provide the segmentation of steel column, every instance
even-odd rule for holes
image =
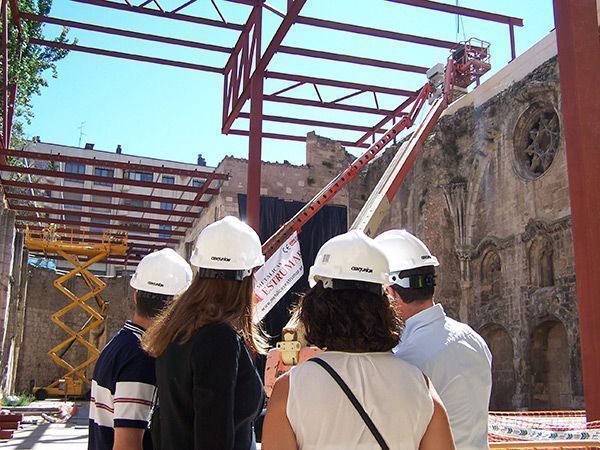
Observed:
[[[2,35],[2,141],[1,143],[3,149],[8,147],[8,99],[8,28],[7,11],[8,5],[7,0],[2,0],[1,5]]]
[[[246,221],[258,233],[260,230],[260,200],[261,178],[261,167],[262,159],[261,155],[262,139],[263,103],[264,73],[264,68],[256,67],[261,72],[253,74],[250,86],[250,109],[249,132],[249,151],[248,160],[247,185]],[[261,39],[262,31],[262,9],[257,16],[255,27],[256,27],[257,45],[258,50],[257,54],[260,58]]]
[[[600,90],[595,86],[600,67],[600,46],[596,0],[554,0],[554,10],[557,37],[563,123],[569,180],[579,316],[581,349],[585,403],[588,421],[600,420],[600,313],[600,266],[597,260],[600,249],[598,234],[600,227],[600,194],[597,183],[597,177],[600,170],[600,154],[597,149],[600,138],[600,128],[594,125],[593,119],[600,116]]]

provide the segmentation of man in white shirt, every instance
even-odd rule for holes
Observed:
[[[419,239],[404,230],[391,230],[375,238],[390,260],[391,280],[393,284],[388,288],[388,293],[395,301],[395,305],[406,325],[395,352],[396,356],[420,368],[431,380],[447,410],[456,444],[457,450],[483,450],[489,448],[487,440],[488,408],[492,382],[491,375],[491,353],[483,338],[467,325],[447,317],[442,306],[434,303],[435,269],[439,262]]]

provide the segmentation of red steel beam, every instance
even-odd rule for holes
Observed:
[[[183,199],[176,197],[168,197],[145,194],[134,194],[117,191],[85,188],[73,186],[64,186],[46,183],[28,182],[2,179],[1,184],[6,187],[10,187],[28,189],[33,189],[56,192],[67,192],[76,193],[84,195],[94,195],[105,196],[143,201],[156,202],[164,202],[179,205],[206,207],[210,203],[206,202],[201,202],[196,205],[192,199]]]
[[[263,132],[262,137],[271,139],[291,141],[302,142],[306,142],[306,136],[301,136],[284,134]],[[366,144],[358,145],[353,142],[341,140],[335,140],[342,145],[348,147],[356,147],[367,148],[370,146]],[[245,136],[249,136],[249,132],[245,130],[230,129],[229,134],[234,135]]]
[[[69,20],[45,16],[41,16],[28,13],[22,13],[22,18],[40,23],[46,23],[73,28],[108,34],[155,42],[157,42],[192,48],[231,54],[232,48],[218,45],[208,44],[193,41],[178,39],[170,37],[144,33],[103,26],[96,25]]]
[[[171,184],[166,184],[159,182],[153,182],[137,180],[132,180],[124,178],[106,177],[87,174],[79,174],[29,167],[19,167],[8,165],[0,165],[0,171],[4,171],[8,172],[35,175],[44,177],[85,181],[95,181],[103,183],[110,183],[114,185],[124,185],[160,189],[183,192],[196,192],[198,188],[192,187],[191,185]],[[205,192],[212,195],[220,193],[218,189],[210,189]]]
[[[362,106],[336,103],[322,103],[314,100],[291,98],[293,97],[286,97],[269,95],[265,95],[264,100],[266,101],[306,106],[316,107],[364,113],[382,115],[388,115],[393,114],[393,111]]]
[[[569,185],[576,277],[585,406],[588,421],[600,421],[600,308],[600,266],[596,258],[600,251],[600,241],[597,236],[600,225],[600,192],[597,181],[598,171],[600,167],[600,154],[597,149],[600,141],[600,127],[594,125],[589,119],[600,116],[600,90],[596,87],[598,74],[600,70],[600,42],[598,34],[597,0],[554,0],[554,9],[557,39],[561,95],[562,121],[564,128]]]
[[[247,173],[247,188],[246,219],[247,223],[258,233],[260,233],[260,192],[261,188],[262,146],[263,129],[262,125],[263,119],[263,98],[264,78],[260,76],[252,80],[250,103],[249,136],[249,147]],[[258,43],[260,47],[260,30]],[[260,19],[258,23],[260,25]]]
[[[372,131],[371,127],[348,124],[314,120],[310,119],[301,119],[297,118],[268,115],[263,115],[263,120],[268,121],[283,123],[302,125],[323,127],[326,128],[339,129],[351,131],[368,132]],[[241,118],[248,119],[250,115],[247,113],[243,112],[238,116]],[[376,131],[383,133],[388,130],[380,128]]]
[[[297,18],[297,23],[306,25],[335,30],[376,37],[385,38],[393,40],[413,43],[442,48],[452,49],[456,47],[457,43],[455,42],[401,33],[385,30],[371,28],[362,26],[336,22],[322,19],[300,16]]]
[[[41,45],[53,48],[58,48],[92,54],[136,61],[195,70],[223,74],[222,68],[186,62],[147,56],[97,48],[44,40],[42,39],[32,38],[28,41],[33,44]]]
[[[23,32],[22,31],[21,18],[21,12],[19,11],[18,0],[10,0],[11,18],[12,21],[15,26],[18,30],[19,33]]]
[[[24,222],[43,223],[84,227],[110,230],[114,230],[138,232],[158,234],[166,234],[178,236],[185,236],[185,231],[166,230],[162,230],[154,228],[135,227],[122,225],[104,224],[79,221],[74,221],[59,219],[39,217],[33,216],[17,215],[16,220]]]
[[[295,82],[311,83],[328,86],[366,91],[376,92],[386,94],[413,97],[418,93],[414,91],[394,88],[381,86],[369,85],[365,84],[327,79],[315,77],[267,71],[265,74],[265,78],[272,79],[276,79]]]
[[[179,239],[166,239],[144,235],[137,235],[128,233],[128,240],[137,243],[141,241],[165,243],[171,243],[175,244],[179,243]],[[103,237],[102,233],[78,231],[72,232],[72,230],[63,228],[58,230],[58,232],[63,234],[67,237],[74,236],[76,237],[86,238],[90,236],[94,236]],[[24,229],[28,227],[32,230],[42,231],[46,228],[38,225],[27,225],[18,223],[14,226],[19,229]],[[37,220],[41,222],[50,223],[44,220]],[[85,226],[88,226],[86,221]]]
[[[71,205],[92,208],[97,208],[120,211],[128,211],[151,214],[197,218],[199,213],[188,211],[182,211],[174,209],[166,209],[143,207],[121,204],[108,203],[70,199],[64,198],[16,194],[9,192],[5,192],[6,199],[15,200],[20,200],[30,202],[49,203],[60,204],[64,206]],[[69,210],[65,209],[65,211],[75,212],[79,210]]]
[[[224,121],[222,129],[223,133],[227,134],[238,115],[241,111],[245,103],[250,97],[251,87],[251,83],[257,76],[262,78],[271,60],[278,50],[292,25],[296,22],[300,12],[307,0],[294,0],[288,4],[288,10],[285,17],[278,28],[250,77],[249,81],[238,98],[233,99],[233,106],[228,116]],[[236,55],[232,54],[227,65],[231,64],[231,58]]]
[[[147,8],[142,8],[130,5],[104,0],[72,0],[76,2],[118,10],[164,18],[191,23],[210,26],[232,30],[242,31],[243,25],[232,23],[224,23],[220,21],[187,15],[169,12],[163,12],[158,10]]]
[[[357,64],[402,71],[424,74],[427,72],[428,68],[424,67],[374,59],[340,54],[323,51],[314,50],[285,46],[281,46],[277,53],[280,53],[301,56],[327,60]]]
[[[9,132],[7,128],[8,124],[8,54],[8,28],[7,11],[8,5],[7,0],[2,0],[0,5],[1,9],[0,16],[1,14],[2,35],[1,39],[2,51],[2,84],[1,88],[2,102],[2,141],[0,145],[3,149],[8,147]]]
[[[202,169],[189,169],[175,168],[162,165],[158,166],[137,163],[109,160],[98,159],[95,157],[82,157],[66,155],[59,152],[55,153],[50,153],[20,150],[0,150],[0,155],[9,156],[17,158],[26,158],[38,160],[61,162],[74,162],[82,164],[98,166],[106,168],[115,168],[132,171],[143,171],[164,174],[169,174],[202,179],[220,179],[227,180],[230,175]],[[133,155],[128,155],[134,157]]]
[[[62,216],[65,215],[81,216],[82,217],[103,219],[131,223],[141,223],[153,225],[167,225],[175,227],[182,227],[187,228],[193,224],[193,221],[185,222],[178,222],[166,220],[149,218],[137,217],[129,215],[124,216],[120,215],[100,213],[86,211],[72,210],[44,207],[40,207],[18,204],[10,203],[10,209],[17,211],[27,211],[42,214],[49,214]]]
[[[416,98],[408,98],[399,106],[394,110],[392,114],[388,115],[379,121],[372,129],[368,131],[360,138],[356,141],[356,145],[360,145],[366,142],[368,138],[374,135],[374,131],[372,130],[377,130],[388,122],[395,117],[399,116],[405,108],[414,102]]]
[[[463,7],[440,3],[427,0],[386,0],[395,3],[403,4],[443,12],[490,21],[494,22],[519,26],[523,26],[523,19],[499,14]]]

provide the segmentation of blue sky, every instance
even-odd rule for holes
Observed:
[[[246,158],[248,149],[247,137],[221,135],[221,120],[223,80],[222,75],[72,52],[58,64],[58,79],[49,79],[49,86],[33,101],[35,118],[25,129],[28,136],[40,136],[42,141],[77,146],[80,139],[80,128],[83,122],[81,145],[93,141],[96,149],[112,151],[119,143],[126,153],[195,163],[197,153],[202,153],[210,165],[216,165],[226,154]],[[457,40],[457,18],[453,15],[410,7],[380,0],[309,0],[301,15],[448,40]],[[426,66],[445,61],[447,54],[445,50],[299,25],[294,26],[284,41],[285,45]],[[55,0],[51,16],[103,25],[229,46],[234,46],[238,32],[150,17],[77,3],[69,0]],[[426,81],[423,75],[287,55],[276,55],[268,70],[403,88],[417,89]],[[548,33],[554,26],[551,0],[459,0],[460,5],[524,18],[525,27],[516,29],[517,54],[521,54]],[[71,34],[83,45],[222,67],[225,63],[227,55],[71,29]],[[474,36],[491,42],[493,72],[506,65],[510,58],[508,26],[463,17],[458,36],[458,40]],[[321,120],[353,123],[370,126],[379,120],[381,116],[271,103],[266,102],[263,113]],[[305,143],[263,139],[263,160],[305,163]],[[264,131],[301,135],[314,129],[318,134],[339,139],[355,140],[360,134],[265,122]],[[215,0],[229,22],[244,23],[250,7]],[[181,12],[217,19],[218,15],[209,1],[201,0]],[[280,22],[276,15],[265,10],[263,46],[267,44]],[[381,107],[392,109],[402,102],[403,98],[383,95],[379,99]],[[334,99],[352,91],[331,88],[320,90],[325,101]],[[305,86],[283,95],[317,98],[312,86]],[[271,93],[291,84],[267,79],[264,93]],[[347,102],[374,106],[373,99],[364,94]],[[184,0],[159,0],[165,9],[177,7]],[[49,38],[57,33],[57,27],[45,25],[46,34]],[[247,129],[247,120],[238,119],[233,128]],[[285,0],[269,0],[270,4],[284,10]]]

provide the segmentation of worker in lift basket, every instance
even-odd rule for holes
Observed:
[[[148,429],[149,418],[155,395],[155,360],[142,350],[140,341],[146,330],[173,297],[186,289],[192,280],[192,271],[190,265],[172,249],[164,249],[148,255],[141,260],[130,282],[135,291],[134,295],[135,311],[132,321],[128,321],[103,349],[95,367],[91,389],[88,450],[149,450],[153,448],[150,433]]]
[[[229,216],[204,228],[198,238],[190,262],[199,269],[188,290],[169,306],[142,339],[144,348],[156,358],[156,370],[160,408],[160,450],[249,450],[254,447],[253,422],[263,408],[264,391],[247,346],[257,351],[265,347],[252,321],[253,303],[253,274],[256,268],[265,264],[259,237],[253,229],[236,218]]]
[[[395,352],[395,356],[420,368],[431,380],[447,410],[457,450],[487,450],[488,409],[491,389],[491,353],[483,338],[467,325],[447,317],[442,306],[433,301],[435,282],[435,267],[440,265],[437,258],[433,256],[423,242],[405,230],[390,230],[374,238],[390,260],[391,284],[387,289],[388,294],[394,299],[401,318],[405,321],[405,328]]]
[[[302,298],[296,312],[299,321],[306,331],[306,338],[309,343],[326,350],[316,357],[292,368],[289,372],[277,379],[269,402],[264,426],[262,450],[331,450],[336,449],[455,450],[446,412],[430,382],[417,368],[394,357],[391,350],[397,344],[401,327],[397,314],[383,288],[389,284],[389,263],[383,251],[364,233],[355,230],[329,240],[320,249],[309,275],[310,288]]]

